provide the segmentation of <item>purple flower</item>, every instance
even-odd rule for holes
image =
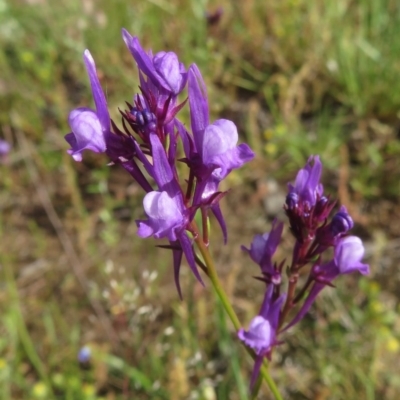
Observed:
[[[185,210],[182,206],[182,203],[178,197],[171,198],[167,192],[152,191],[144,196],[143,204],[145,212],[148,217],[148,221],[139,221],[138,226],[139,226],[138,235],[144,238],[151,236],[158,238],[168,237],[169,240],[173,241],[177,240],[176,232],[181,230],[187,224],[187,219],[185,216]]]
[[[218,192],[219,183],[235,168],[239,168],[245,163],[253,159],[254,154],[247,144],[237,145],[238,139],[237,129],[233,122],[225,119],[218,120],[210,125],[209,118],[209,112],[206,87],[198,67],[194,64],[189,68],[188,77],[188,84],[191,125],[193,136],[188,133],[181,123],[177,123],[177,127],[183,142],[186,158],[185,160],[197,182],[193,198],[193,206],[198,206],[210,207],[220,224],[226,242],[226,226],[218,202],[214,203],[214,197]]]
[[[264,357],[270,359],[273,346],[278,344],[276,338],[279,320],[280,310],[287,294],[283,294],[274,301],[273,296],[274,285],[270,285],[267,289],[261,309],[259,313],[251,322],[248,331],[241,329],[238,332],[239,339],[254,350],[256,354],[255,364],[253,370],[250,387],[252,388],[258,376]]]
[[[187,74],[183,64],[179,62],[177,55],[172,52],[160,52],[153,56],[151,52],[147,53],[143,50],[137,37],[132,37],[124,28],[121,33],[126,44],[137,64],[140,71],[148,77],[154,86],[164,89],[164,91],[176,95],[180,93],[186,84]]]
[[[96,111],[88,108],[78,108],[70,112],[68,120],[72,131],[64,137],[71,146],[71,149],[67,151],[77,161],[82,161],[82,152],[87,149],[98,153],[105,152],[107,148],[106,141],[106,135],[110,133],[110,129],[111,123],[108,111],[106,99],[97,76],[95,63],[89,51],[85,49],[84,56],[84,60],[88,74],[96,107]]]
[[[279,284],[281,280],[281,274],[274,266],[272,262],[272,258],[280,242],[283,229],[283,223],[276,220],[273,221],[271,232],[260,235],[255,235],[249,250],[242,245],[242,249],[247,252],[255,263],[259,265],[263,274],[269,277],[270,280],[275,284]]]
[[[361,263],[365,250],[363,245],[361,239],[355,236],[349,236],[344,238],[343,238],[335,248],[335,252],[334,261],[339,271],[339,274],[347,274],[355,271],[359,271],[363,275],[368,275],[370,271],[369,270],[369,265]]]
[[[318,295],[326,285],[330,285],[335,278],[342,274],[348,274],[357,271],[364,275],[369,275],[369,265],[362,263],[361,261],[364,255],[365,250],[363,245],[361,239],[355,236],[348,236],[338,240],[334,250],[334,259],[322,265],[315,265],[311,273],[314,283],[302,307],[294,318],[284,329],[285,331],[302,319],[308,311]]]
[[[243,144],[237,145],[238,139],[238,133],[235,124],[231,121],[224,119],[218,120],[211,124],[209,123],[207,94],[205,85],[200,72],[194,63],[189,70],[189,78],[188,82],[189,94],[189,101],[191,113],[191,123],[193,134],[193,139],[189,138],[191,145],[186,147],[186,156],[194,169],[198,177],[202,178],[210,176],[211,172],[214,172],[214,178],[221,180],[225,178],[232,170],[241,166],[254,158],[254,154],[247,144]]]
[[[304,167],[298,173],[294,184],[288,184],[289,192],[287,196],[284,208],[289,219],[291,231],[294,236],[297,240],[297,246],[301,246],[309,244],[319,232],[321,244],[324,241],[330,241],[332,234],[321,229],[321,224],[326,224],[326,221],[336,202],[330,202],[329,197],[323,196],[323,187],[320,180],[322,169],[322,165],[318,156],[311,156]],[[317,250],[327,249],[324,243],[324,248],[321,247]]]
[[[308,161],[305,167],[298,172],[294,185],[288,183],[289,192],[286,204],[291,209],[302,204],[302,208],[310,209],[316,204],[317,200],[323,193],[323,187],[320,180],[322,169],[322,165],[318,156],[311,156]]]
[[[149,174],[153,177],[160,191],[154,191],[147,193],[143,201],[144,209],[148,219],[136,221],[138,228],[138,235],[143,238],[153,236],[156,238],[168,238],[171,244],[178,242],[181,249],[174,249],[174,258],[175,280],[178,291],[181,297],[181,291],[179,281],[179,274],[181,258],[179,252],[184,253],[189,265],[197,279],[202,283],[195,261],[192,244],[185,230],[192,217],[189,211],[184,205],[182,192],[169,163],[164,149],[158,137],[155,133],[150,133],[150,141],[152,149],[153,164],[150,163],[138,147],[137,152]]]

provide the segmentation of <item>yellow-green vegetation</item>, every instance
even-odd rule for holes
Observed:
[[[202,0],[91,0],[60,2],[48,0],[0,0],[0,136],[11,142],[14,149],[0,167],[0,399],[205,399],[246,399],[251,363],[210,289],[203,289],[183,266],[182,273],[183,303],[179,300],[173,283],[171,254],[136,236],[135,220],[142,217],[140,192],[123,170],[108,166],[105,158],[88,153],[82,163],[75,163],[66,153],[67,114],[73,107],[93,105],[81,55],[88,47],[97,63],[99,77],[106,92],[113,119],[137,90],[133,61],[120,36],[122,26],[138,37],[145,48],[174,50],[185,64],[197,63],[207,82],[213,117],[228,116],[239,126],[242,137],[257,151],[258,160],[230,179],[233,189],[223,201],[230,231],[230,243],[223,248],[221,236],[213,235],[211,247],[226,289],[245,326],[257,311],[264,287],[249,277],[256,274],[240,251],[240,244],[250,244],[251,235],[271,228],[261,201],[270,194],[262,188],[268,178],[274,177],[282,188],[311,154],[320,154],[326,170],[324,183],[354,215],[356,233],[365,239],[372,276],[359,282],[349,276],[342,279],[337,289],[328,289],[298,328],[286,335],[284,344],[276,349],[270,372],[286,399],[400,399],[399,357],[400,353],[399,281],[400,155],[400,3],[396,1],[222,0],[216,4]],[[76,358],[81,346],[89,346],[92,356],[90,365],[80,366]],[[224,14],[214,24],[207,24],[206,13],[213,14],[221,6]],[[259,398],[271,398],[266,387]]]

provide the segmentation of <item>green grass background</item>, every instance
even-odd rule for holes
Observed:
[[[356,224],[355,232],[366,240],[367,256],[372,272],[371,278],[343,277],[335,290],[326,290],[311,315],[283,339],[286,343],[276,349],[270,371],[286,399],[398,399],[400,395],[400,330],[398,282],[399,239],[400,113],[400,5],[397,0],[358,1],[260,0],[207,2],[195,0],[94,0],[59,2],[47,0],[0,0],[0,135],[11,142],[14,149],[0,167],[0,399],[248,399],[247,387],[252,365],[210,289],[201,289],[183,267],[184,302],[179,301],[173,284],[170,254],[154,247],[155,242],[138,240],[134,220],[142,216],[140,191],[120,169],[107,167],[105,157],[87,154],[83,163],[74,163],[66,153],[67,114],[74,107],[92,105],[90,89],[82,59],[83,50],[90,48],[114,118],[118,121],[118,109],[137,92],[137,70],[121,38],[121,27],[138,36],[146,49],[175,51],[186,66],[194,61],[200,68],[208,86],[212,118],[227,116],[239,126],[242,139],[257,151],[257,161],[230,177],[234,197],[250,201],[226,200],[226,216],[233,231],[230,245],[224,250],[218,234],[212,243],[227,289],[245,325],[257,311],[263,289],[250,278],[257,270],[248,271],[247,260],[238,249],[240,244],[249,244],[252,234],[270,229],[259,198],[252,194],[267,177],[273,177],[283,189],[311,154],[320,154],[325,167],[324,186],[352,211]],[[92,349],[93,358],[89,369],[78,366],[77,353],[84,344]],[[214,13],[220,6],[224,12],[219,22],[208,26],[205,12]],[[259,399],[270,398],[267,388],[262,389]],[[250,215],[251,224],[237,218]]]

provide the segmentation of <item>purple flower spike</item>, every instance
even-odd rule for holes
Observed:
[[[266,291],[263,303],[260,312],[251,322],[248,331],[241,329],[238,332],[239,339],[254,350],[257,356],[255,362],[252,375],[250,387],[252,388],[259,374],[260,369],[264,357],[270,358],[273,346],[277,344],[276,338],[278,326],[280,310],[287,294],[283,294],[273,302],[273,290],[274,286],[270,285]]]
[[[66,141],[71,145],[71,149],[67,151],[77,161],[82,161],[82,152],[87,149],[98,153],[105,152],[107,148],[106,141],[106,137],[110,132],[110,117],[108,111],[106,99],[97,76],[96,67],[93,59],[89,51],[85,49],[84,56],[84,60],[88,74],[96,107],[96,111],[86,108],[79,108],[71,111],[68,119],[72,132],[65,136]]]
[[[309,209],[316,204],[317,197],[321,195],[323,191],[323,186],[319,183],[322,170],[322,165],[318,156],[311,156],[308,161],[305,167],[298,172],[294,185],[290,184],[288,185],[289,189],[290,203],[288,206],[293,206],[292,204],[295,197],[293,193],[297,195],[297,202],[307,204]]]
[[[280,274],[275,269],[272,262],[272,258],[280,242],[283,229],[283,223],[276,220],[273,221],[271,232],[260,235],[255,235],[252,243],[250,249],[243,246],[241,247],[244,251],[248,252],[253,261],[259,265],[263,274],[276,278],[277,272],[279,276]]]

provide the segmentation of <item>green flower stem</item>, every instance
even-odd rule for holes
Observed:
[[[201,236],[198,231],[197,227],[192,222],[193,232],[195,235],[195,242],[203,258],[204,262],[207,267],[208,275],[217,294],[225,310],[232,322],[236,330],[240,330],[241,326],[240,322],[221,284],[216,270],[215,265],[208,248],[204,243]],[[272,379],[268,371],[266,361],[260,371],[263,378],[267,383],[276,400],[283,400],[275,383]],[[246,347],[246,349],[254,360],[255,354],[253,351]]]

